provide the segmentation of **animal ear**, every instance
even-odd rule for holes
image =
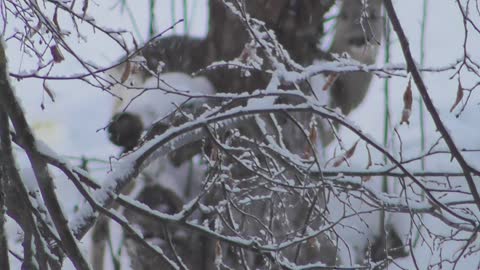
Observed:
[[[117,114],[113,116],[112,121],[108,129],[109,137],[110,141],[116,145],[124,147],[124,151],[128,151],[134,148],[137,144],[141,136],[144,126],[141,119],[137,115],[127,112],[123,112]]]

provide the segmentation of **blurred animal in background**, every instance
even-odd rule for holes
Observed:
[[[214,93],[213,85],[204,77],[192,77],[186,73],[176,72],[171,72],[159,74],[158,77],[153,77],[144,78],[143,72],[139,71],[131,74],[125,82],[118,84],[111,90],[113,94],[119,97],[115,99],[112,121],[108,128],[109,137],[112,142],[117,145],[123,147],[125,151],[132,150],[138,143],[142,132],[149,128],[152,124],[158,121],[164,120],[166,128],[169,124],[168,121],[171,120],[168,116],[183,107],[188,106],[189,100],[194,101],[189,104],[196,105],[200,104],[198,98],[192,98],[192,96],[203,95],[210,95]]]
[[[340,10],[335,28],[335,35],[331,46],[329,52],[339,57],[346,53],[348,56],[362,64],[370,65],[375,63],[379,48],[383,37],[384,27],[384,21],[382,15],[382,0],[359,1],[355,0],[344,0],[343,4]],[[362,102],[369,88],[372,77],[372,73],[362,72],[353,72],[345,74],[341,74],[336,80],[331,90],[331,107],[340,107],[343,114],[347,115]]]
[[[192,113],[203,109],[200,104],[204,103],[204,99],[192,96],[210,95],[214,93],[213,85],[204,77],[192,77],[186,73],[176,72],[163,73],[156,76],[147,76],[147,71],[141,67],[128,67],[124,64],[109,74],[119,82],[111,90],[114,96],[112,120],[107,129],[110,141],[122,148],[122,153],[126,153],[132,150],[141,143],[142,136],[152,129],[152,124],[156,132],[161,133],[178,121],[183,121],[181,111]],[[183,206],[196,195],[196,191],[200,190],[205,171],[204,167],[196,160],[192,160],[192,156],[199,153],[201,147],[197,144],[190,144],[165,157],[160,157],[150,165],[145,168],[135,183],[125,188],[122,192],[133,197],[152,208],[168,214],[174,214],[181,210]],[[93,230],[92,266],[97,270],[103,269],[105,246],[109,232],[108,219],[100,217]],[[136,269],[167,269],[169,265],[163,265],[164,262],[150,259],[155,255],[146,250],[137,251],[138,246],[129,244],[132,240],[126,235],[125,241],[127,250],[132,256],[132,267]],[[163,230],[153,229],[143,217],[126,210],[125,216],[133,223],[140,227],[147,241],[151,241],[165,250],[169,250],[167,241],[158,240],[166,238]],[[188,237],[184,232],[170,228],[169,233],[178,246],[184,244],[179,252],[184,256],[186,252],[196,247],[190,242],[194,239]],[[120,82],[126,68],[132,68],[126,81]]]
[[[219,92],[238,92],[264,88],[269,79],[263,74],[253,74],[247,79],[234,70],[207,72],[201,77],[191,77],[192,73],[204,68],[214,61],[227,60],[240,56],[248,40],[244,27],[235,15],[231,14],[220,0],[211,0],[209,4],[210,10],[210,29],[205,39],[175,36],[166,37],[146,46],[143,50],[144,64],[134,69],[127,64],[116,69],[111,75],[117,82],[111,91],[122,99],[115,99],[112,121],[108,129],[110,140],[125,152],[131,151],[152,133],[160,134],[170,127],[186,121],[185,116],[192,112],[205,110],[204,104],[209,104],[207,99],[191,99],[192,95],[210,95]],[[194,156],[202,152],[202,144],[197,142],[183,147],[167,157],[163,157],[149,166],[142,175],[142,184],[132,188],[127,192],[152,208],[167,213],[177,213],[201,188],[205,170]],[[312,64],[314,60],[323,60],[327,53],[319,51],[317,44],[323,34],[323,23],[308,24],[314,17],[323,18],[324,13],[331,7],[333,1],[302,0],[298,1],[253,1],[247,1],[247,11],[265,21],[268,27],[272,29],[295,61],[303,65]],[[329,60],[349,58],[362,64],[374,64],[383,34],[382,0],[361,1],[357,0],[344,0],[341,6],[331,47]],[[369,87],[372,75],[363,71],[344,74],[333,74],[336,78],[330,90],[330,106],[339,107],[345,116],[353,111],[363,100]],[[186,257],[185,263],[193,269],[211,269],[213,247],[211,242],[197,235],[186,236],[184,230],[170,229],[179,244],[180,257]],[[335,249],[322,235],[316,239],[322,243],[321,247],[305,247],[304,263],[315,261],[319,257],[330,266],[337,262]],[[126,211],[126,215],[132,222],[140,226],[144,234],[161,247],[168,245],[165,232],[153,227],[140,216]],[[144,249],[132,243],[128,247],[135,269],[160,269],[163,262],[145,259],[151,255]],[[94,246],[99,250],[94,252],[94,269],[103,269],[103,254],[101,242],[105,240],[106,221],[97,226],[97,235],[94,229]],[[322,141],[326,146],[334,137],[322,131],[325,137]],[[282,20],[281,14],[287,16],[289,20]],[[302,15],[302,20],[294,19]],[[125,79],[125,69],[129,78]],[[251,263],[258,259],[250,258]],[[386,245],[375,244],[382,248]],[[294,10],[303,11],[297,14]],[[183,107],[187,112],[182,114]],[[305,213],[299,212],[299,217]]]

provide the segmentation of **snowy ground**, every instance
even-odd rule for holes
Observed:
[[[109,156],[117,154],[119,150],[108,141],[106,132],[100,128],[105,126],[111,116],[113,101],[112,97],[107,93],[96,90],[79,81],[67,82],[52,82],[48,84],[56,95],[55,103],[51,102],[47,96],[43,97],[41,81],[33,79],[14,83],[30,123],[34,128],[37,135],[51,146],[54,150],[68,158],[87,157],[107,161]],[[454,2],[447,0],[430,1],[428,13],[426,49],[426,66],[443,66],[453,63],[462,56],[463,25]],[[449,79],[452,71],[439,74],[425,74],[425,80],[430,93],[442,117],[448,125],[456,142],[461,147],[480,149],[480,129],[478,121],[480,95],[474,93],[466,110],[458,119],[449,111],[455,99],[458,81]],[[382,142],[383,130],[383,80],[375,79],[365,102],[349,117],[377,140]],[[94,61],[98,65],[107,65],[121,57],[121,50],[99,34],[93,37],[89,28],[82,24],[81,28],[88,39],[78,47],[78,53]],[[411,48],[418,60],[420,50],[419,45],[422,1],[414,0],[396,1],[396,7],[405,30],[410,40]],[[125,11],[122,15],[118,7],[109,11],[116,1],[110,1],[103,10],[94,5],[90,8],[91,14],[102,25],[115,25],[115,29],[119,28],[134,29]],[[419,154],[419,131],[418,104],[415,101],[410,126],[402,125],[399,129],[407,155]],[[392,125],[398,124],[401,116],[403,101],[402,96],[407,83],[407,79],[392,79],[391,84],[391,105]],[[207,26],[205,0],[195,2],[189,25],[189,34],[200,36],[205,35]],[[81,198],[68,183],[64,177],[59,177],[57,183],[58,190],[62,190],[60,196],[67,198],[63,207],[68,212],[72,212]],[[11,70],[16,73],[28,68],[28,59],[23,59],[16,44],[7,44]],[[171,6],[158,2],[157,6],[158,30],[166,29],[171,23]],[[436,260],[425,246],[421,245],[414,251],[421,268]],[[66,73],[73,74],[81,71],[77,65],[71,61],[66,61],[56,67],[58,73]],[[451,168],[449,157],[426,164],[428,169]],[[470,269],[478,264],[478,258],[469,257],[461,262],[457,269]],[[108,164],[92,161],[89,165],[93,175],[101,175],[96,172],[107,170]],[[438,137],[432,122],[427,120],[427,145]],[[394,36],[393,63],[403,63],[399,45]],[[480,43],[478,36],[470,41],[473,57],[479,61],[480,55],[477,48]],[[140,0],[141,4],[131,6],[133,14],[146,14],[147,3]],[[144,40],[147,35],[147,21],[139,19],[136,24],[143,31],[140,40]],[[357,139],[343,130],[345,145],[351,145]],[[182,18],[181,1],[176,0],[176,18]],[[468,87],[477,82],[474,78],[464,77],[463,85]],[[365,158],[353,159],[353,165],[365,167],[366,163]],[[479,155],[472,154],[467,157],[474,165],[480,162]],[[15,239],[14,226],[10,223],[11,242]],[[455,251],[458,246],[450,245],[444,252]],[[429,224],[428,218],[426,223],[440,230],[446,230],[435,223]],[[400,263],[407,267],[412,266],[410,261],[405,260]],[[19,165],[27,165],[19,153]],[[183,33],[183,26],[178,26],[176,32]],[[79,159],[71,159],[72,164],[79,164]],[[41,109],[40,105],[45,99],[45,110]],[[379,63],[384,60],[380,56]],[[418,96],[414,88],[414,96]]]

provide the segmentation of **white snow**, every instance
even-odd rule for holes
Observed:
[[[64,156],[83,156],[104,159],[104,163],[89,163],[93,176],[104,181],[104,189],[93,194],[100,203],[109,197],[108,191],[115,186],[111,181],[131,172],[134,160],[161,138],[147,145],[138,152],[119,161],[112,161],[113,173],[109,173],[108,156],[118,154],[118,149],[110,144],[104,131],[95,132],[106,125],[112,113],[112,98],[109,94],[100,92],[79,81],[53,82],[48,85],[57,95],[54,103],[45,98],[46,109],[41,111],[42,91],[41,80],[13,81],[27,113],[28,119],[42,140],[37,143],[37,148],[43,153],[71,163],[75,161]],[[457,81],[447,79],[453,72],[444,72],[439,74],[425,73],[424,77],[436,107],[459,148],[480,149],[480,130],[478,126],[478,111],[479,95],[474,92],[467,108],[459,118],[448,112],[456,97]],[[454,1],[438,0],[430,1],[427,37],[427,67],[450,67],[462,54],[463,28]],[[151,88],[130,105],[129,110],[139,113],[146,124],[161,118],[173,110],[190,96],[209,94],[213,91],[211,84],[203,78],[179,73],[171,73],[160,76],[180,91],[181,95],[174,94],[175,89],[151,79],[144,85]],[[391,81],[391,118],[403,140],[403,159],[420,155],[419,143],[418,93],[414,88],[414,102],[410,126],[397,126],[402,108],[402,98],[406,78],[394,77]],[[383,136],[383,81],[375,79],[365,102],[347,118],[350,124],[369,133],[368,137],[380,142]],[[105,38],[92,35],[85,25],[80,25],[89,41],[79,45],[78,53],[89,59],[94,59],[97,65],[110,64],[121,56],[122,52]],[[365,233],[361,234],[353,230],[339,226],[338,231],[349,241],[353,251],[361,249],[378,231],[379,213],[375,212],[349,219],[349,225]],[[418,59],[419,24],[422,1],[404,0],[395,4],[410,41],[411,48]],[[81,205],[79,212],[73,210],[82,200],[80,195],[67,185],[68,181],[55,171],[58,196],[67,204],[64,208],[70,212],[70,216],[87,217],[93,214],[87,205]],[[325,70],[335,71],[358,70],[353,60],[343,60],[339,63],[326,63],[318,62],[299,73],[282,72],[277,75],[283,79],[293,81],[306,78]],[[439,260],[440,255],[456,253],[461,246],[455,243],[447,243],[431,252],[421,240],[414,251],[421,270]],[[127,27],[132,29],[129,21],[117,11],[108,11],[91,7],[92,15],[100,25],[113,25],[115,29]],[[8,48],[11,71],[20,74],[29,74],[37,63],[32,63],[26,57],[22,62],[17,44],[12,41]],[[161,178],[162,183],[171,187],[177,192],[183,192],[185,183],[179,183],[174,179],[185,179],[186,167],[178,169],[166,164]],[[225,115],[263,109],[267,106],[279,109],[292,109],[273,104],[276,90],[273,83],[267,91],[273,97],[253,99],[244,109],[228,111]],[[427,169],[431,171],[458,171],[458,166],[450,161],[450,155],[442,154],[427,160]],[[394,43],[392,62],[398,64],[362,66],[363,70],[396,70],[404,67],[398,43]],[[206,12],[205,1],[197,4],[199,11],[198,19],[203,19],[204,23],[189,22],[190,31],[199,37],[206,32]],[[408,214],[389,214],[386,219],[403,234],[407,234],[410,226]],[[315,104],[320,111],[321,105],[328,103],[326,92],[321,91],[325,80],[320,74],[310,78],[319,99]],[[354,156],[350,159],[351,171],[366,168],[366,153],[364,145],[359,145]],[[72,75],[84,73],[73,61],[65,61],[53,70],[53,74],[61,74],[66,70]],[[424,216],[426,227],[443,234],[450,234],[450,228],[432,217]],[[426,120],[427,145],[433,144],[439,135],[428,116]],[[471,269],[478,265],[478,258],[471,256],[461,259],[456,269]],[[29,190],[38,190],[33,174],[22,170],[23,179]],[[345,145],[351,145],[358,137],[343,127],[340,132]],[[381,179],[372,178],[363,187],[373,192],[380,190]],[[480,162],[480,152],[465,153],[466,160],[477,167]],[[163,16],[158,15],[159,29],[168,26],[171,21],[169,15]],[[473,76],[465,75],[462,84],[468,88],[478,80]],[[387,202],[402,204],[406,202],[378,193],[378,197]],[[407,269],[415,268],[411,259],[402,259],[397,262]],[[413,209],[428,207],[428,203],[411,201],[408,206]],[[11,236],[10,243],[14,247],[15,229],[11,221],[7,227]],[[463,194],[443,198],[445,203],[465,198]],[[138,20],[142,35],[146,36],[147,25],[144,20]],[[382,163],[382,157],[371,148],[373,162]],[[136,15],[144,12],[142,5],[131,5],[132,10]],[[18,163],[23,167],[28,164],[18,150]],[[248,245],[253,242],[231,237],[227,239]],[[398,142],[392,134],[389,146],[398,148]],[[475,36],[468,47],[476,48],[480,42]],[[406,166],[413,171],[419,171],[419,162]],[[340,181],[358,184],[358,180],[338,177]],[[293,161],[300,162],[299,158],[287,152],[282,152]],[[80,225],[83,220],[71,220],[72,229]],[[450,180],[463,188],[462,177]],[[357,211],[369,210],[369,206],[359,203]],[[391,182],[390,191],[398,190],[399,184]],[[336,145],[331,145],[326,151],[327,155],[332,154]],[[170,9],[162,7],[161,14],[168,14]],[[201,118],[194,122],[200,126],[205,119]],[[473,57],[478,58],[478,52],[472,50]],[[18,261],[11,259],[14,267],[18,265]],[[442,142],[437,149],[446,149]],[[129,94],[130,99],[140,91]],[[178,27],[177,33],[183,32],[182,27]],[[399,71],[395,74],[404,75],[405,71]],[[394,264],[388,269],[398,269]],[[446,264],[444,270],[453,266]],[[77,43],[72,37],[72,45]],[[179,8],[181,1],[176,1]],[[479,248],[476,242],[473,247]]]
[[[117,105],[118,111],[127,111],[140,116],[145,126],[148,126],[155,121],[163,118],[174,111],[191,97],[197,100],[199,96],[210,95],[214,93],[213,85],[204,77],[192,77],[187,74],[178,72],[162,73],[158,78],[152,77],[148,79],[143,83],[139,83],[140,79],[138,74],[132,74],[129,79],[125,83],[125,85],[135,84],[140,89],[128,89],[120,85],[111,90],[123,99],[122,104]]]

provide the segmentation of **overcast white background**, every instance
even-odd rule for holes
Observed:
[[[18,82],[12,79],[18,95],[26,112],[29,123],[34,127],[36,134],[60,154],[67,156],[97,158],[107,161],[109,156],[118,154],[119,150],[108,141],[106,132],[97,130],[105,126],[111,116],[113,99],[109,94],[95,89],[79,81],[59,82],[48,82],[56,95],[56,101],[52,103],[45,94],[45,110],[41,109],[43,90],[40,80],[32,79]],[[464,35],[462,21],[456,5],[453,0],[430,0],[428,14],[426,37],[426,66],[443,66],[453,63],[462,56],[462,44]],[[478,120],[480,115],[479,95],[475,92],[466,111],[458,119],[448,111],[455,100],[458,84],[457,80],[450,80],[451,71],[438,74],[425,74],[425,80],[431,96],[459,146],[480,149],[480,129]],[[375,79],[364,103],[348,117],[353,120],[361,127],[379,141],[382,141],[384,108],[383,80]],[[94,34],[85,22],[80,28],[86,39],[77,44],[77,36],[74,32],[69,39],[71,46],[75,46],[76,52],[100,66],[107,66],[122,56],[122,49],[99,33]],[[422,13],[422,0],[402,0],[394,2],[402,24],[410,41],[411,48],[418,61],[420,49],[419,44]],[[134,30],[126,11],[121,13],[120,6],[113,8],[116,1],[90,1],[89,13],[100,24],[110,28]],[[410,154],[419,154],[420,150],[418,110],[418,103],[414,102],[414,107],[410,126],[404,125],[398,128],[403,137],[404,146]],[[189,33],[196,36],[203,36],[207,30],[207,12],[205,0],[196,0],[195,7],[190,3],[189,26]],[[407,83],[407,79],[392,79],[391,84],[391,103],[392,124],[399,124],[403,103],[402,95]],[[31,61],[20,52],[17,43],[9,41],[7,51],[11,71],[16,73],[31,69]],[[128,1],[141,33],[140,37],[134,32],[139,41],[146,39],[148,30],[147,21],[148,1]],[[59,192],[60,196],[66,196],[64,208],[70,213],[81,197],[74,193],[64,177],[59,177],[57,183]],[[160,31],[170,26],[172,21],[170,1],[162,0],[157,2],[157,29]],[[56,65],[54,74],[73,74],[82,72],[81,68],[72,60]],[[421,265],[426,266],[437,258],[421,246],[414,251]],[[480,60],[480,39],[472,32],[469,50],[475,59]],[[404,63],[397,39],[393,36],[392,63]],[[466,258],[457,269],[474,269],[478,264],[479,258]],[[431,122],[427,119],[427,144],[438,137]],[[427,163],[427,168],[444,168],[449,165],[449,156],[434,163]],[[106,170],[108,165],[99,163],[90,163],[93,175],[100,170]],[[465,87],[473,85],[478,79],[466,76],[462,82]],[[182,18],[182,0],[176,3],[176,18]],[[469,159],[474,165],[480,162],[478,155],[472,154]],[[346,133],[346,145],[353,143],[357,139]],[[365,167],[365,159],[360,158],[353,163]],[[69,20],[65,17],[59,18],[71,30]],[[183,33],[183,24],[176,27],[176,34]],[[16,23],[11,19],[8,29],[12,31]],[[383,49],[377,62],[383,63]],[[14,234],[14,227],[10,222],[8,230]],[[450,252],[458,247],[450,246]],[[414,96],[419,97],[414,87]],[[73,164],[78,164],[77,160],[72,160]],[[410,265],[406,260],[403,265]],[[20,160],[21,166],[26,165]]]

